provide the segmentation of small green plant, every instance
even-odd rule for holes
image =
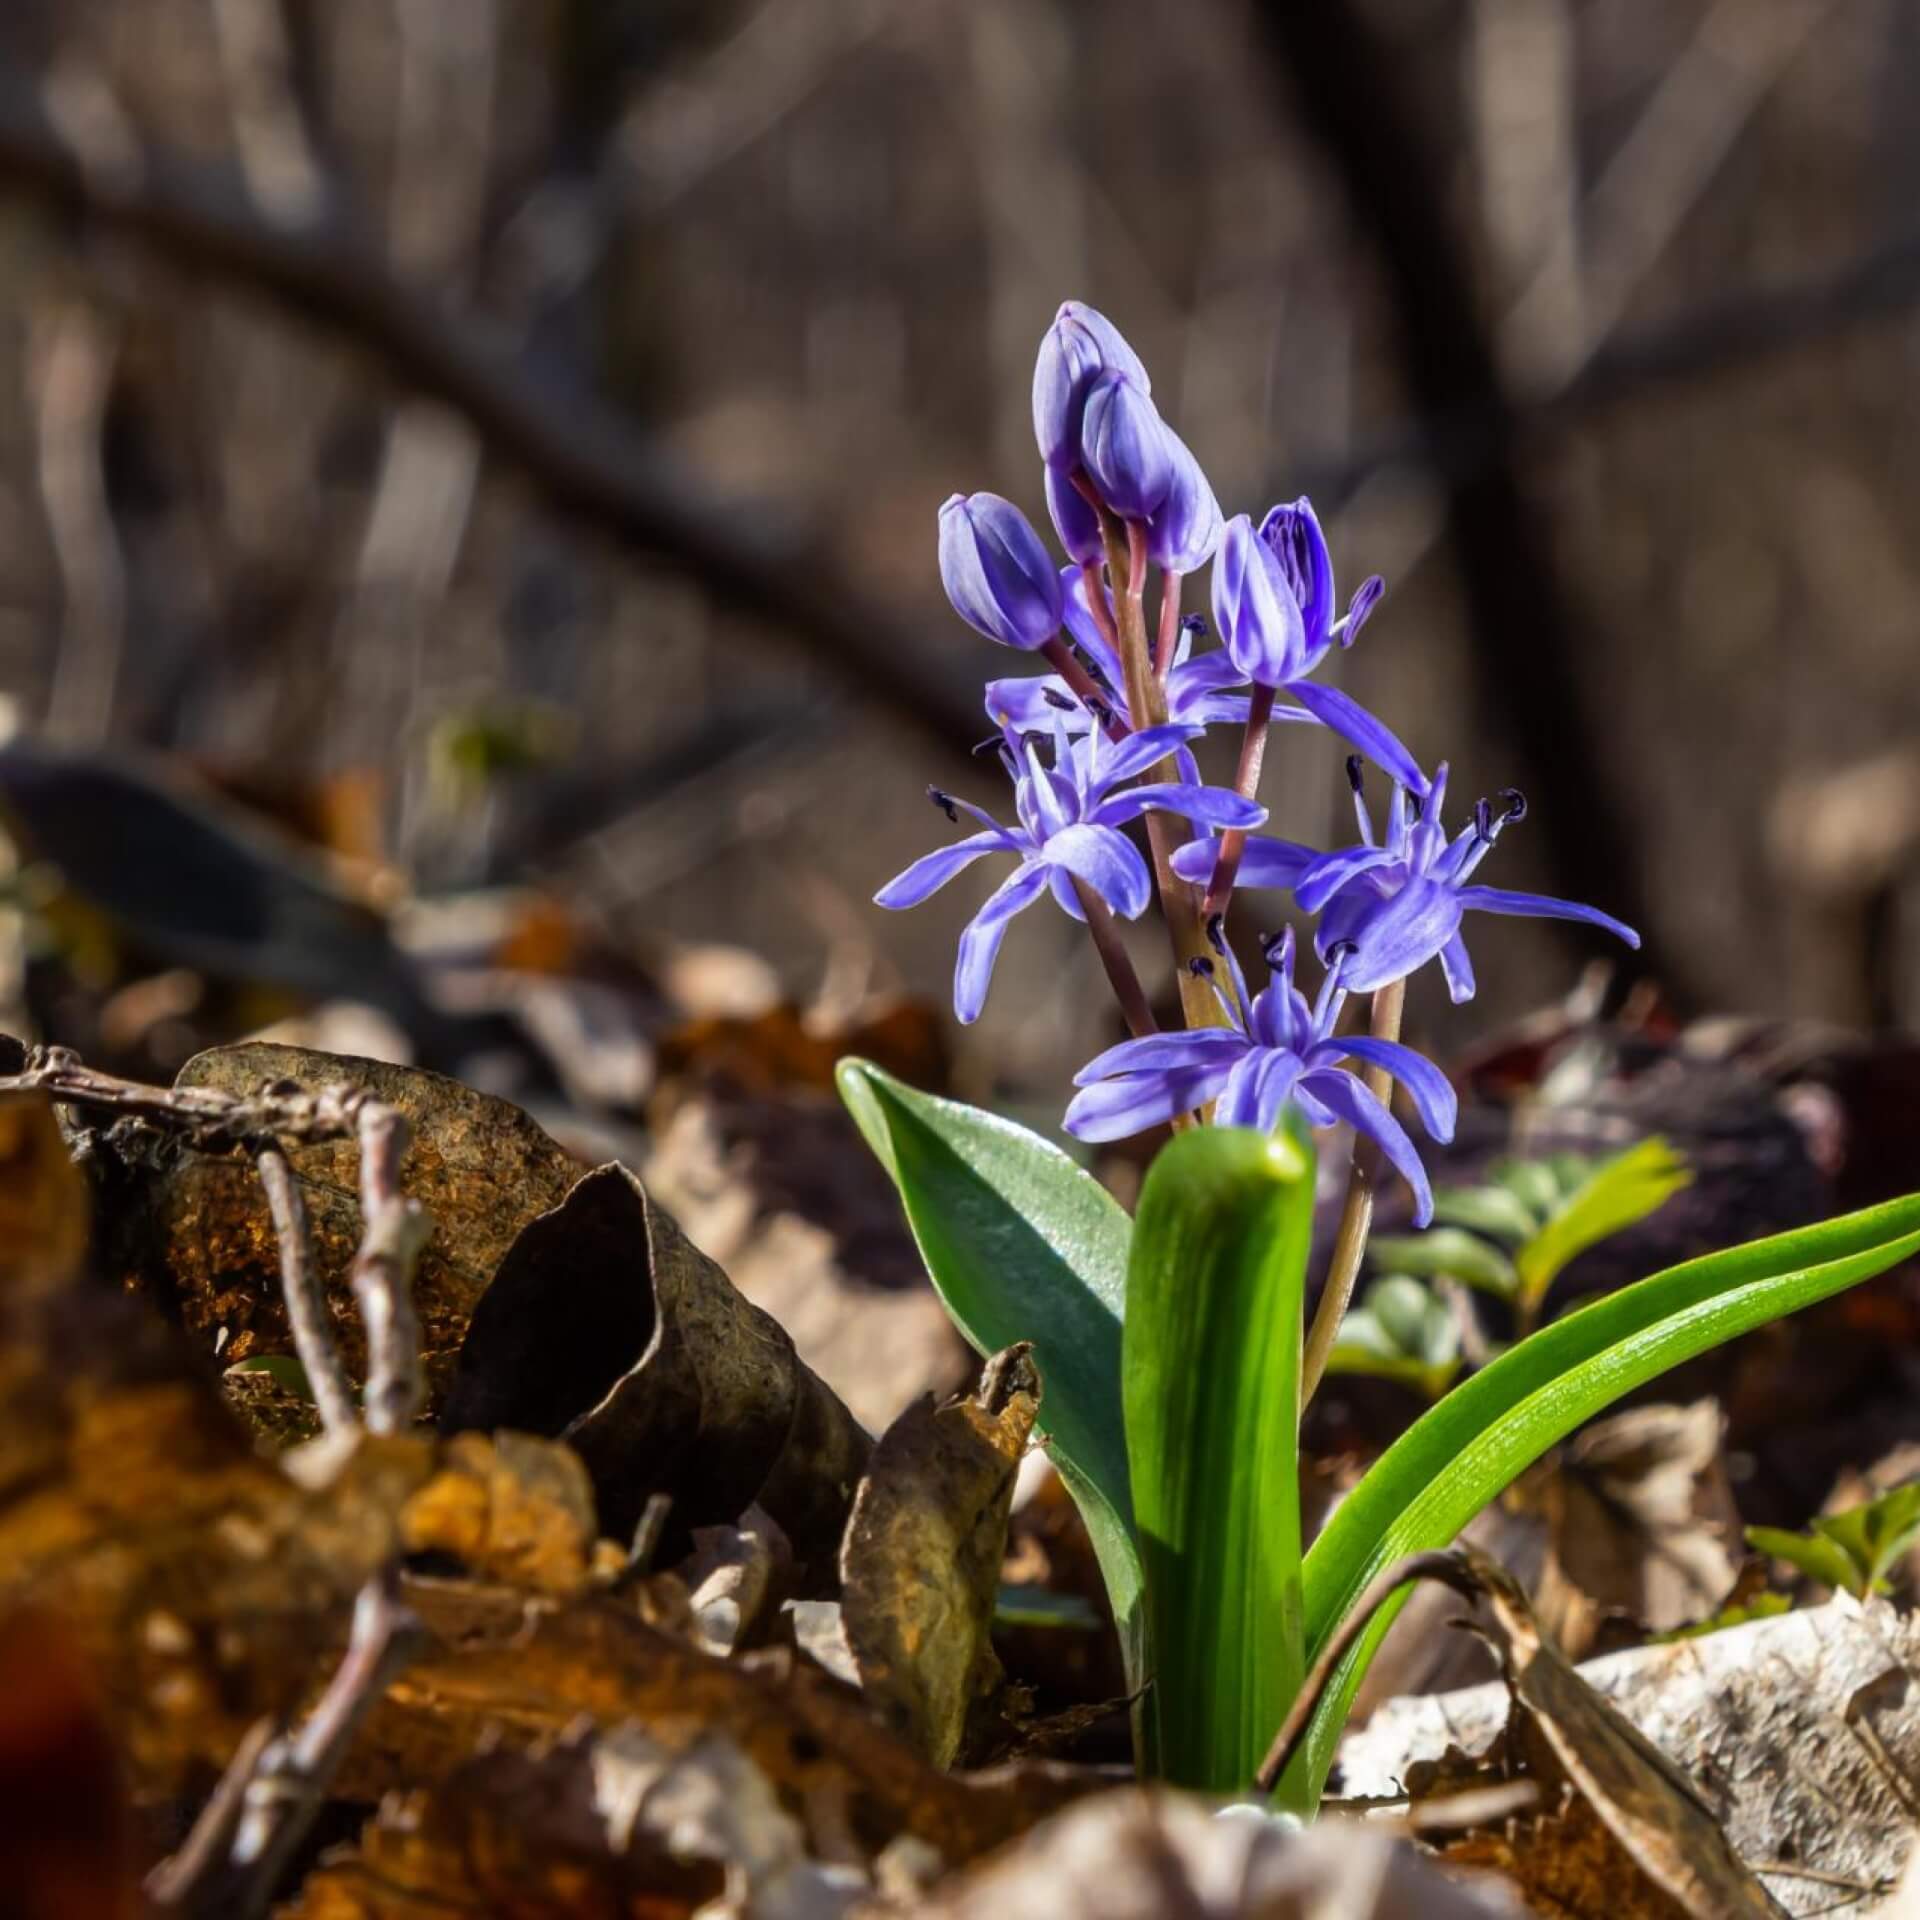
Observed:
[[[1435,1141],[1452,1138],[1458,1099],[1444,1072],[1398,1038],[1410,979],[1435,966],[1456,1003],[1475,992],[1465,925],[1487,915],[1578,921],[1637,947],[1635,931],[1587,904],[1482,884],[1479,871],[1528,804],[1511,788],[1475,801],[1449,826],[1445,762],[1428,772],[1386,724],[1315,672],[1358,636],[1385,592],[1374,577],[1339,607],[1328,541],[1306,499],[1226,519],[1195,456],[1157,413],[1145,364],[1105,317],[1069,301],[1042,337],[1032,392],[1043,485],[1065,568],[1017,505],[996,494],[953,495],[939,510],[938,568],[956,613],[987,640],[1048,670],[990,680],[984,700],[1012,811],[927,789],[959,836],[917,858],[874,896],[888,910],[914,909],[985,860],[999,877],[960,935],[954,977],[956,1018],[980,1016],[1012,921],[1055,908],[1083,926],[1132,1036],[1082,1067],[1061,1126],[1089,1143],[1175,1129],[1148,1169],[1134,1219],[1058,1147],[994,1115],[917,1093],[860,1061],[841,1064],[843,1097],[896,1184],[929,1272],[952,1318],[983,1353],[1028,1340],[1045,1381],[1039,1423],[1098,1552],[1134,1688],[1140,1769],[1185,1786],[1234,1792],[1252,1782],[1309,1669],[1350,1618],[1356,1623],[1276,1791],[1297,1811],[1317,1804],[1349,1704],[1396,1603],[1364,1616],[1357,1602],[1403,1555],[1441,1548],[1530,1462],[1619,1396],[1697,1353],[1884,1270],[1920,1248],[1920,1196],[1674,1267],[1531,1331],[1550,1282],[1578,1251],[1651,1210],[1688,1176],[1659,1141],[1602,1165],[1518,1163],[1444,1217],[1455,1238],[1397,1244],[1390,1261],[1404,1282],[1368,1293],[1358,1325],[1378,1355],[1437,1371],[1454,1363],[1410,1261],[1450,1257],[1456,1278],[1508,1291],[1525,1336],[1443,1395],[1370,1469],[1309,1548],[1301,1538],[1299,1421],[1335,1346],[1364,1257],[1376,1188],[1387,1167],[1412,1191],[1417,1226],[1436,1216],[1422,1155],[1392,1099]],[[1324,851],[1269,834],[1258,786],[1270,737],[1343,742],[1358,839]],[[1329,1266],[1310,1325],[1305,1315],[1317,1136],[1352,1154]],[[1182,1024],[1163,1031],[1119,927],[1157,902],[1172,948]],[[1253,938],[1267,979],[1250,985],[1228,927],[1242,894],[1286,893],[1304,928]],[[1204,785],[1193,747],[1212,726],[1239,733],[1233,787]],[[1182,609],[1183,579],[1207,569],[1217,648],[1197,650],[1209,622]],[[1370,760],[1390,787],[1381,813],[1365,792]]]
[[[1375,1264],[1391,1272],[1452,1280],[1509,1301],[1521,1334],[1533,1330],[1553,1281],[1578,1254],[1647,1217],[1692,1180],[1692,1172],[1664,1139],[1655,1135],[1605,1160],[1570,1154],[1500,1163],[1483,1185],[1435,1190],[1433,1227],[1419,1234],[1374,1237],[1370,1251]]]
[[[1890,1591],[1887,1572],[1920,1537],[1920,1481],[1906,1482],[1859,1506],[1816,1518],[1805,1533],[1755,1526],[1744,1529],[1747,1541],[1755,1550],[1784,1561],[1828,1587],[1861,1597]]]
[[[1461,1321],[1453,1306],[1408,1273],[1391,1273],[1373,1281],[1343,1320],[1327,1361],[1327,1374],[1368,1375],[1396,1380],[1431,1400],[1440,1398],[1455,1381],[1463,1365]]]

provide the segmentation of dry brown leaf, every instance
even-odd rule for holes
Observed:
[[[514,1428],[564,1438],[591,1474],[603,1531],[628,1538],[653,1492],[673,1496],[669,1550],[685,1551],[694,1524],[730,1521],[756,1502],[780,1525],[815,1586],[828,1578],[870,1441],[830,1390],[800,1363],[781,1326],[742,1297],[626,1169],[612,1163],[583,1177],[560,1205],[525,1227],[475,1311],[442,1419],[447,1428]]]
[[[404,1598],[425,1624],[432,1642],[375,1709],[337,1785],[339,1793],[360,1799],[445,1781],[490,1740],[521,1748],[556,1739],[584,1720],[607,1730],[630,1721],[678,1752],[710,1733],[724,1734],[772,1783],[791,1813],[821,1804],[839,1807],[865,1850],[876,1851],[902,1830],[915,1834],[953,1864],[972,1859],[1097,1785],[1097,1776],[1050,1764],[1020,1764],[969,1775],[942,1774],[875,1720],[859,1696],[791,1654],[772,1652],[721,1661],[646,1623],[623,1596],[589,1594],[561,1603],[478,1582],[410,1578]]]
[[[578,1457],[562,1444],[504,1430],[491,1436],[471,1432],[455,1435],[446,1444],[435,1476],[410,1500],[401,1519],[407,1551],[440,1550],[457,1556],[475,1576],[494,1578],[539,1593],[562,1595],[580,1591],[603,1562],[596,1554],[595,1513],[591,1483]]]
[[[432,1215],[436,1229],[419,1262],[414,1285],[431,1406],[436,1404],[474,1307],[525,1222],[559,1203],[580,1172],[577,1163],[518,1108],[432,1072],[260,1042],[202,1052],[183,1067],[176,1084],[246,1095],[265,1083],[293,1079],[312,1089],[341,1084],[365,1089],[406,1117],[413,1134],[403,1173],[404,1189]],[[249,1161],[187,1153],[128,1167],[113,1264],[159,1298],[195,1339],[226,1361],[292,1350],[281,1301],[277,1247],[259,1181]],[[288,1146],[287,1156],[302,1187],[313,1230],[316,1264],[334,1314],[349,1371],[358,1379],[364,1366],[364,1342],[347,1274],[362,1231],[353,1141]]]
[[[1705,1620],[1724,1604],[1738,1582],[1744,1554],[1739,1516],[1720,1449],[1724,1423],[1718,1402],[1708,1397],[1686,1406],[1638,1407],[1592,1425],[1571,1444],[1537,1492],[1551,1531],[1550,1547],[1535,1602],[1540,1624],[1570,1660],[1582,1658],[1599,1644],[1610,1620],[1657,1633]]]
[[[1063,1813],[914,1910],[926,1920],[1522,1920],[1523,1911],[1502,1887],[1454,1879],[1379,1828],[1327,1818],[1308,1831],[1294,1831],[1248,1807],[1217,1813],[1203,1803],[1166,1792],[1126,1789],[1105,1794]]]
[[[1016,1472],[1032,1432],[1042,1386],[1029,1349],[1019,1345],[987,1361],[977,1390],[937,1407],[929,1400],[907,1409],[879,1441],[854,1503],[841,1555],[843,1629],[867,1697],[890,1724],[938,1766],[950,1767],[963,1752],[971,1722],[999,1690],[1004,1676],[989,1641]]]
[[[86,1255],[90,1235],[91,1193],[85,1177],[74,1165],[47,1098],[39,1093],[0,1094],[0,1299],[15,1299],[59,1288],[77,1276]]]
[[[328,1471],[304,1486],[256,1450],[168,1331],[153,1322],[141,1302],[78,1289],[26,1317],[16,1315],[0,1341],[0,1601],[36,1604],[64,1620],[101,1678],[136,1790],[148,1795],[176,1790],[197,1766],[221,1766],[254,1717],[294,1706],[334,1642],[355,1590],[398,1546],[398,1512],[431,1470],[430,1446],[415,1437],[368,1438],[303,1462]]]
[[[695,1528],[692,1555],[673,1571],[688,1590],[689,1634],[704,1651],[725,1655],[758,1643],[776,1608],[783,1588],[790,1584],[793,1562],[791,1544],[771,1517],[758,1507],[750,1507],[738,1526]]]

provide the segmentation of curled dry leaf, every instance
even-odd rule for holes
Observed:
[[[1571,1660],[1594,1649],[1610,1619],[1652,1632],[1666,1632],[1710,1617],[1735,1590],[1744,1556],[1739,1518],[1720,1449],[1724,1423],[1718,1402],[1708,1397],[1686,1406],[1659,1405],[1635,1408],[1592,1425],[1566,1448],[1558,1465],[1540,1484],[1539,1498],[1550,1527],[1550,1548],[1535,1602],[1541,1624]]]
[[[744,1299],[625,1168],[611,1163],[581,1178],[558,1206],[525,1226],[473,1314],[442,1417],[445,1428],[516,1428],[562,1438],[581,1457],[592,1479],[603,1532],[626,1539],[655,1491],[673,1496],[667,1551],[686,1551],[694,1524],[730,1521],[756,1502],[780,1525],[817,1588],[827,1577],[871,1443],[836,1396],[799,1361],[783,1328]]]
[[[367,1828],[356,1846],[327,1858],[284,1913],[287,1920],[481,1920],[509,1912],[519,1920],[667,1920],[694,1913],[738,1915],[739,1920],[836,1920],[868,1888],[865,1876],[846,1867],[824,1868],[809,1856],[803,1824],[784,1809],[764,1774],[724,1735],[704,1735],[682,1750],[667,1746],[638,1726],[624,1725],[532,1753],[499,1749],[474,1757],[437,1788],[394,1797]]]
[[[729,1737],[773,1785],[790,1812],[836,1806],[864,1849],[876,1850],[904,1829],[930,1844],[951,1864],[971,1860],[1097,1784],[1095,1776],[1051,1764],[1023,1764],[960,1777],[941,1773],[877,1721],[858,1696],[789,1653],[771,1652],[722,1661],[645,1622],[622,1595],[585,1594],[562,1604],[477,1582],[415,1578],[405,1582],[404,1599],[431,1634],[431,1644],[377,1706],[336,1788],[346,1797],[372,1800],[389,1791],[444,1782],[478,1749],[498,1739],[519,1749],[555,1739],[584,1721],[606,1730],[630,1721],[679,1751],[709,1732]]]
[[[929,1399],[907,1409],[879,1441],[855,1500],[841,1555],[843,1631],[866,1694],[886,1720],[938,1766],[951,1766],[964,1750],[971,1721],[1001,1688],[1003,1675],[989,1641],[1016,1472],[1033,1430],[1042,1385],[1029,1348],[1018,1345],[988,1360],[976,1390],[936,1407]]]
[[[757,1642],[779,1598],[779,1589],[790,1582],[793,1560],[791,1545],[775,1522],[758,1506],[749,1508],[738,1526],[697,1528],[693,1535],[693,1554],[674,1571],[688,1590],[691,1638],[707,1652],[725,1655]]]
[[[1577,1672],[1587,1683],[1715,1796],[1729,1840],[1790,1912],[1809,1915],[1829,1910],[1850,1886],[1865,1894],[1897,1880],[1912,1848],[1920,1754],[1920,1616],[1841,1596],[1826,1605],[1751,1622],[1701,1638],[1634,1649],[1585,1663]],[[1498,1684],[1392,1702],[1343,1744],[1343,1790],[1357,1794],[1389,1793],[1455,1743],[1475,1755],[1490,1750],[1510,1716],[1509,1694]]]
[[[1498,1885],[1452,1878],[1381,1829],[1332,1819],[1300,1832],[1247,1807],[1217,1813],[1201,1802],[1164,1792],[1128,1789],[1100,1795],[1054,1818],[917,1909],[925,1920],[1333,1920],[1522,1920],[1522,1909]]]
[[[342,1084],[365,1090],[400,1113],[412,1129],[402,1185],[437,1223],[416,1270],[414,1290],[431,1405],[435,1405],[475,1305],[526,1221],[559,1203],[579,1172],[577,1163],[519,1108],[431,1072],[285,1046],[251,1043],[203,1052],[185,1065],[175,1084],[246,1095],[266,1083],[291,1079],[313,1089]],[[278,1252],[261,1185],[248,1159],[183,1153],[129,1164],[114,1263],[164,1303],[190,1334],[227,1361],[292,1350],[280,1292]],[[357,1148],[351,1140],[286,1147],[310,1218],[316,1258],[350,1373],[363,1376],[364,1342],[348,1275],[363,1227],[358,1200]]]

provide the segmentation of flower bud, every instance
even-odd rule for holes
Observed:
[[[1098,376],[1088,391],[1081,427],[1081,462],[1107,508],[1125,520],[1148,520],[1164,501],[1174,478],[1171,439],[1147,392],[1123,374],[1109,369]]]
[[[1153,564],[1167,571],[1182,574],[1197,572],[1213,554],[1222,537],[1223,521],[1217,498],[1194,456],[1171,427],[1163,428],[1172,453],[1172,478],[1166,497],[1149,522],[1147,551]]]
[[[1304,653],[1301,612],[1270,546],[1255,531],[1249,516],[1242,513],[1226,524],[1212,575],[1212,606],[1215,625],[1235,667],[1255,683],[1276,688],[1299,676]]]
[[[1041,342],[1035,368],[1033,398],[1035,430],[1041,456],[1048,466],[1070,470],[1080,458],[1082,414],[1089,386],[1100,373],[1111,368],[1129,375],[1143,393],[1150,393],[1150,380],[1142,362],[1115,327],[1094,309],[1071,300],[1061,306]]]
[[[1064,469],[1049,465],[1044,472],[1044,487],[1051,520],[1063,548],[1074,561],[1081,565],[1097,563],[1103,558],[1104,548],[1098,515]]]
[[[998,643],[1025,650],[1039,649],[1058,632],[1062,617],[1061,587],[1055,564],[1026,517],[1009,500],[985,491],[971,496],[952,495],[939,512],[939,563],[942,580],[954,608],[969,625]]]
[[[1271,507],[1260,528],[1260,539],[1273,553],[1301,616],[1305,667],[1310,667],[1328,647],[1335,622],[1333,568],[1325,537],[1310,502],[1304,496],[1292,504]]]

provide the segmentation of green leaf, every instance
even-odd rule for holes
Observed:
[[[1180,1786],[1222,1792],[1245,1787],[1303,1677],[1297,1433],[1303,1302],[1313,1207],[1313,1160],[1304,1136],[1207,1127],[1179,1134],[1157,1155],[1141,1193],[1129,1266],[1122,1374],[1133,1493],[1146,1579],[1153,1667],[1146,1749],[1150,1769]]]
[[[1748,1602],[1725,1607],[1702,1621],[1650,1636],[1649,1645],[1667,1645],[1686,1640],[1703,1638],[1732,1627],[1785,1614],[1792,1610],[1793,1602],[1789,1595],[1769,1590],[1755,1594]]]
[[[1425,1277],[1448,1277],[1510,1300],[1519,1288],[1519,1277],[1513,1264],[1503,1252],[1480,1235],[1457,1226],[1437,1226],[1423,1232],[1401,1236],[1378,1236],[1369,1241],[1369,1256],[1380,1269]]]
[[[1868,1502],[1836,1514],[1821,1516],[1812,1523],[1815,1531],[1843,1547],[1862,1570],[1869,1592],[1884,1589],[1886,1572],[1920,1536],[1920,1481],[1900,1484]]]
[[[1544,1162],[1535,1160],[1509,1160],[1496,1165],[1491,1171],[1494,1182],[1514,1196],[1535,1219],[1545,1219],[1560,1203],[1563,1198],[1561,1184],[1552,1167]]]
[[[1801,1534],[1771,1527],[1753,1526],[1744,1529],[1745,1540],[1755,1550],[1786,1562],[1830,1588],[1863,1596],[1868,1591],[1869,1579],[1864,1567],[1842,1544],[1818,1534]]]
[[[1614,1400],[1688,1358],[1884,1271],[1920,1248],[1920,1194],[1686,1263],[1581,1307],[1519,1343],[1456,1388],[1387,1450],[1337,1510],[1305,1559],[1304,1589],[1310,1662],[1371,1579],[1405,1553],[1447,1546],[1474,1515],[1544,1451]],[[1280,1789],[1287,1805],[1311,1809],[1323,1785],[1353,1693],[1397,1607],[1390,1602],[1345,1660],[1319,1707],[1297,1762]]]
[[[1029,1628],[1083,1632],[1100,1630],[1104,1618],[1083,1595],[1026,1584],[1002,1584],[998,1589],[993,1620],[994,1628]]]
[[[1433,1400],[1445,1392],[1459,1372],[1461,1327],[1455,1313],[1416,1279],[1406,1275],[1390,1275],[1371,1284],[1359,1305],[1346,1314],[1327,1360],[1327,1372],[1391,1378]]]
[[[1501,1185],[1437,1189],[1434,1195],[1434,1223],[1458,1225],[1520,1245],[1538,1230],[1539,1220],[1513,1193]]]
[[[1061,1150],[1025,1128],[970,1106],[918,1092],[866,1061],[848,1058],[836,1070],[841,1095],[867,1141],[893,1178],[933,1284],[954,1323],[983,1356],[1020,1340],[1032,1341],[1044,1388],[1037,1425],[1084,1518],[1102,1569],[1135,1690],[1145,1678],[1140,1560],[1133,1529],[1121,1401],[1121,1335],[1131,1223],[1113,1197]]]
[[[1595,1167],[1573,1192],[1554,1206],[1541,1230],[1518,1249],[1515,1259],[1522,1299],[1536,1305],[1560,1272],[1580,1252],[1648,1216],[1693,1180],[1692,1172],[1663,1138],[1653,1136]]]

